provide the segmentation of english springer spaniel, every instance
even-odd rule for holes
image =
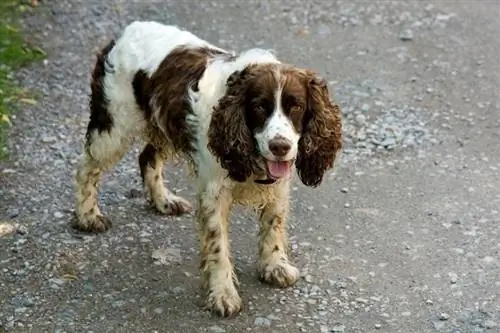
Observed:
[[[315,187],[321,183],[325,172],[331,168],[342,146],[341,112],[331,99],[326,82],[311,71],[280,62],[272,53],[261,49],[251,49],[236,55],[213,45],[187,31],[153,22],[132,22],[124,31],[120,38],[109,43],[99,54],[92,74],[90,112],[82,162],[77,171],[76,229],[89,232],[104,232],[112,226],[110,220],[103,215],[98,206],[98,187],[103,174],[117,163],[139,138],[147,144],[138,159],[144,186],[157,210],[170,216],[189,212],[192,207],[188,201],[165,188],[162,175],[163,162],[178,156],[187,160],[197,185],[197,204],[196,215],[201,246],[201,272],[207,308],[224,317],[233,316],[241,310],[242,302],[237,290],[237,281],[230,254],[228,234],[230,211],[234,203],[254,207],[260,214],[258,273],[263,281],[281,287],[293,286],[299,276],[299,270],[289,261],[286,228],[293,165],[304,185]]]

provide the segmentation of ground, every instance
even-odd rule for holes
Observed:
[[[0,326],[6,332],[371,332],[420,333],[427,332],[480,333],[500,332],[500,206],[500,117],[500,61],[500,6],[499,2],[335,1],[154,1],[94,1],[63,0],[42,2],[37,11],[24,17],[25,32],[39,41],[48,54],[47,61],[19,71],[19,83],[41,94],[37,105],[25,107],[13,120],[11,139],[12,158],[0,164],[0,219],[4,236],[0,236]],[[256,277],[257,219],[246,210],[238,210],[232,218],[231,238],[245,307],[237,318],[222,321],[201,309],[196,232],[192,217],[168,218],[155,214],[137,194],[141,187],[137,161],[138,147],[106,177],[100,196],[102,208],[115,224],[107,234],[91,236],[75,233],[68,227],[74,212],[73,175],[80,156],[88,113],[89,76],[96,51],[133,19],[149,19],[178,24],[223,47],[236,50],[257,46],[275,49],[281,59],[316,70],[329,81],[333,95],[344,111],[345,149],[335,172],[328,175],[320,189],[309,189],[295,182],[290,230],[292,255],[303,275],[295,287],[281,291],[261,284]],[[171,187],[193,200],[194,190],[183,165],[170,165],[165,176]]]

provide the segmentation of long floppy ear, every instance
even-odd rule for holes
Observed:
[[[317,77],[311,72],[307,72],[308,98],[308,105],[304,115],[302,133],[298,145],[298,154],[296,165],[298,174],[302,182],[307,186],[315,187],[321,184],[325,172],[333,166],[335,158],[342,147],[342,127],[341,112],[339,106],[331,101],[328,87],[326,81]]]
[[[242,71],[237,71],[230,76],[227,81],[227,90],[225,95],[219,100],[218,105],[214,108],[208,132],[208,147],[211,152],[218,160],[222,167],[228,171],[230,177],[234,180],[239,182],[243,182],[254,172],[255,158],[254,144],[251,132],[245,122],[245,96],[249,69],[246,68]]]

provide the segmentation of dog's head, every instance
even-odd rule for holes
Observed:
[[[331,101],[327,83],[310,71],[283,64],[257,64],[248,66],[244,70],[233,73],[227,81],[227,90],[214,110],[209,130],[209,149],[217,157],[232,179],[240,182],[244,181],[253,173],[265,171],[270,179],[279,179],[289,175],[294,164],[303,183],[309,186],[318,186],[321,182],[325,171],[332,167],[337,154],[342,146],[342,135],[341,114],[338,106]]]

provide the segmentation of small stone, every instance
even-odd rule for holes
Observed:
[[[304,278],[304,280],[308,283],[312,283],[313,281],[312,276],[308,274],[309,275],[305,275]]]
[[[57,138],[54,136],[46,136],[42,137],[41,141],[44,143],[53,143],[57,141]]]
[[[151,256],[155,263],[165,265],[174,262],[180,262],[181,260],[181,253],[179,249],[173,248],[159,248],[155,250],[154,250]]]
[[[342,190],[339,190],[343,193],[348,193],[348,188],[344,188],[346,187],[340,189]]]
[[[362,105],[361,110],[364,112],[368,112],[370,109],[370,105],[365,103],[365,104]]]
[[[26,313],[25,312],[29,309],[26,307],[21,307],[17,308],[14,310],[16,314]]]
[[[445,321],[449,319],[450,317],[450,315],[446,313],[442,312],[444,313],[440,313],[439,318],[440,320]]]
[[[186,291],[185,288],[177,286],[177,287],[172,288],[172,292],[177,295],[184,293]]]
[[[378,323],[377,324],[376,323],[374,327],[376,328],[374,329],[379,329],[383,326],[382,325]]]
[[[162,309],[164,308],[156,308],[152,311],[154,311],[154,313],[158,314],[162,314],[164,310]]]
[[[271,314],[267,316],[268,319],[276,321],[280,320],[281,319],[277,316],[273,314]]]
[[[224,333],[226,332],[225,329],[222,328],[218,326],[214,325],[214,326],[209,327],[209,331],[217,333]]]
[[[362,125],[366,124],[366,116],[365,116],[361,114],[360,114],[358,115],[357,115],[355,119],[358,124]]]
[[[349,208],[352,206],[348,203],[345,203],[344,206],[345,208]]]
[[[259,326],[271,326],[271,321],[267,318],[261,317],[257,317],[254,321],[254,325]]]
[[[116,308],[120,308],[124,306],[126,303],[126,301],[122,300],[117,300],[112,303],[112,307]]]
[[[497,323],[492,320],[486,320],[483,324],[482,326],[487,329],[491,329],[497,327]]]
[[[332,328],[331,332],[336,333],[341,333],[345,332],[345,326],[341,324],[337,324]]]
[[[450,278],[450,282],[453,284],[456,284],[458,280],[458,275],[456,273],[452,272],[451,272],[448,274]]]
[[[53,216],[58,219],[62,218],[64,216],[61,212],[57,211],[53,213]]]
[[[400,40],[405,41],[409,41],[413,40],[414,36],[412,29],[406,28],[402,30],[399,36]]]

